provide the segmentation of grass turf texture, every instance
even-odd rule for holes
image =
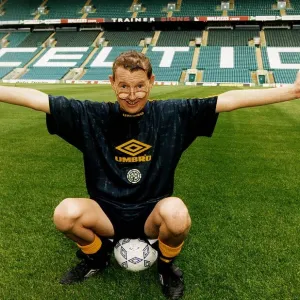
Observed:
[[[241,110],[220,115],[213,138],[198,138],[184,154],[177,169],[174,194],[185,200],[193,221],[191,231],[181,255],[177,261],[185,273],[186,291],[184,299],[300,299],[300,282],[299,187],[300,168],[299,159],[300,101],[292,102]],[[62,199],[69,197],[86,197],[81,154],[58,137],[47,134],[44,114],[27,109],[1,103],[0,108],[0,208],[1,214],[0,227],[0,299],[145,299],[163,299],[157,279],[155,267],[140,273],[132,273],[122,270],[115,263],[101,275],[78,285],[62,286],[57,282],[62,274],[77,262],[75,256],[76,246],[56,230],[52,222],[53,210]],[[114,96],[109,86],[90,86],[40,85],[33,87],[52,94],[94,100],[113,100]],[[182,98],[218,94],[231,88],[177,87],[155,87],[150,98]]]

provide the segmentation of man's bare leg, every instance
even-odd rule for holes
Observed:
[[[54,221],[56,228],[77,244],[81,250],[82,262],[68,272],[61,280],[61,284],[68,284],[78,282],[97,273],[108,265],[109,260],[112,249],[112,245],[105,237],[114,237],[114,231],[113,226],[108,218],[99,205],[93,200],[85,198],[67,198],[60,203],[55,210],[54,215]]]
[[[158,266],[159,277],[164,294],[171,299],[180,299],[183,295],[184,290],[183,275],[182,271],[172,263],[177,255],[178,256],[181,250],[185,239],[191,227],[191,220],[187,208],[181,199],[174,197],[170,197],[162,200],[157,204],[148,218],[145,224],[144,230],[146,235],[152,238],[158,238],[159,253]]]

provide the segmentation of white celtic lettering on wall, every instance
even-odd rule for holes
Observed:
[[[105,61],[112,50],[112,47],[104,47],[99,53],[91,65],[91,67],[112,67],[113,63],[114,62],[109,62]]]
[[[171,67],[174,57],[175,53],[178,52],[189,52],[189,47],[153,47],[152,50],[154,52],[164,52],[163,55],[163,56],[159,65],[159,67]]]
[[[40,60],[37,61],[34,65],[34,67],[75,67],[77,63],[77,61],[81,59],[83,56],[83,54],[68,54],[71,52],[84,52],[88,51],[89,47],[55,47],[57,48],[52,48],[47,51],[46,54],[42,56]],[[66,60],[78,60],[76,61],[64,61]],[[64,53],[62,54],[56,54],[58,53]],[[55,60],[56,61],[51,61],[51,60]]]
[[[1,58],[7,53],[32,53],[36,51],[38,49],[36,48],[3,48],[1,49],[0,50],[0,58]],[[0,67],[17,67],[21,65],[24,61],[12,61],[8,62],[0,62]],[[5,56],[4,59],[5,61]]]
[[[220,60],[220,68],[234,68],[234,47],[221,47]]]
[[[300,69],[300,60],[299,63],[283,63],[281,62],[280,53],[300,53],[300,48],[298,47],[294,47],[289,48],[285,47],[268,47],[267,50],[270,67],[272,69]]]

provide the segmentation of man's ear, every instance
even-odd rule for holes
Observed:
[[[109,75],[109,79],[112,87],[115,91],[115,85],[114,87],[115,82],[113,76],[114,75]]]
[[[150,79],[150,83],[151,87],[153,86],[155,79],[155,75],[152,74]]]

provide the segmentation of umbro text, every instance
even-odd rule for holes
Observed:
[[[118,162],[127,163],[146,162],[151,161],[151,155],[143,155],[145,156],[129,157],[123,157],[115,156],[115,160]]]

